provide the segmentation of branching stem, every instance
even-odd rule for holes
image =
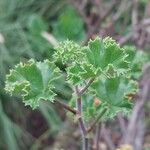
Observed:
[[[84,88],[80,90],[79,95],[82,95],[89,87],[95,79],[96,78],[91,78],[87,84]]]
[[[76,104],[77,113],[78,117],[77,115],[78,120],[82,135],[83,139],[83,150],[87,150],[89,149],[88,145],[89,141],[88,136],[88,132],[90,132],[96,124],[103,114],[106,110],[101,113],[101,114],[97,119],[92,125],[92,127],[88,130],[85,125],[82,117],[82,106],[81,97],[86,91],[95,79],[96,78],[91,78],[87,84],[83,89],[79,90],[78,86],[75,87],[75,92],[78,98],[77,97]]]

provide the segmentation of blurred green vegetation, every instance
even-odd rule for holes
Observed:
[[[28,107],[24,107],[18,97],[11,97],[4,92],[5,76],[9,69],[14,67],[20,61],[26,62],[28,59],[33,58],[40,61],[48,57],[51,60],[54,49],[54,43],[49,41],[43,36],[43,32],[54,36],[58,42],[66,39],[73,40],[79,43],[87,40],[86,32],[87,28],[84,21],[73,6],[70,0],[0,0],[0,139],[0,150],[34,150],[43,149],[46,147],[50,147],[55,141],[56,136],[63,127],[63,123],[65,119],[64,111],[47,102],[42,102],[38,110],[33,111]],[[116,7],[112,12],[101,24],[100,28],[105,31],[104,34],[110,35],[123,36],[127,35],[131,30],[131,1],[127,0],[122,2],[120,7]],[[62,79],[57,82],[59,96],[58,98],[66,99],[66,101],[70,99],[71,90],[68,86],[63,84],[64,79]],[[140,7],[140,17],[143,16],[145,5],[149,0],[140,0],[139,9]],[[108,0],[103,3],[107,6],[103,10],[108,8],[112,4],[112,0]],[[87,11],[86,15],[93,16],[96,14],[96,8],[93,8],[91,14]],[[140,60],[138,60],[139,66],[134,66],[134,61],[132,65],[136,68],[135,73],[139,70]],[[146,121],[149,127],[150,122],[148,118]],[[64,138],[58,142],[65,141],[69,145],[65,140],[69,140]],[[70,129],[68,127],[68,139],[70,137],[69,133]],[[135,57],[142,56],[139,52]],[[64,65],[59,67],[64,69]],[[87,10],[91,7],[87,6]],[[148,103],[148,111],[150,107]],[[113,19],[118,21],[116,21],[112,22]],[[128,42],[133,44],[131,41]]]
[[[72,7],[68,7],[69,3],[65,0],[9,0],[0,0],[0,86],[0,136],[2,140],[0,142],[0,149],[14,150],[27,149],[38,149],[39,145],[35,138],[42,136],[45,132],[48,133],[47,138],[52,134],[54,137],[53,133],[58,132],[61,125],[62,119],[58,114],[62,112],[58,112],[53,108],[55,107],[48,103],[41,103],[40,108],[33,113],[30,108],[25,108],[22,104],[14,100],[18,97],[9,97],[4,91],[4,86],[5,76],[9,69],[14,67],[13,66],[17,63],[21,61],[25,61],[30,58],[33,58],[37,60],[42,60],[45,58],[51,59],[54,50],[52,45],[42,36],[42,32],[47,32],[52,33],[56,36],[57,40],[63,40],[68,38],[77,41],[79,41],[85,37],[83,22],[79,16],[76,12]],[[57,91],[61,97],[63,97],[67,100],[70,96],[70,91],[69,86],[65,92],[65,90],[67,85],[63,85],[61,79],[58,83],[59,90]],[[41,119],[35,119],[37,114],[39,115],[42,114],[41,118],[46,121],[46,125],[42,125],[45,127],[37,127],[33,125],[36,124],[36,120],[40,124]],[[31,130],[35,130],[35,132],[40,132],[34,135],[34,131]],[[31,119],[31,122],[27,121]]]

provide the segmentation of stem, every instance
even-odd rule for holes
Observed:
[[[56,99],[55,103],[58,104],[62,107],[74,114],[77,114],[77,111],[64,103],[61,102],[57,100]]]
[[[140,83],[139,87],[141,87],[138,92],[137,95],[136,102],[134,107],[130,118],[129,121],[127,129],[125,143],[127,143],[133,145],[134,145],[135,139],[137,132],[137,127],[140,116],[142,114],[144,107],[145,104],[150,97],[149,93],[150,89],[150,77],[149,79],[150,71],[150,63],[147,63],[145,66],[143,73],[143,77],[142,75],[139,85]]]
[[[89,142],[87,134],[87,130],[84,123],[81,115],[82,107],[81,98],[80,93],[77,85],[75,88],[75,91],[78,97],[76,101],[76,105],[78,113],[78,122],[81,130],[83,141],[83,150],[88,150],[88,142],[89,144],[88,140]]]
[[[108,129],[106,129],[104,124],[102,124],[101,135],[102,133],[103,138],[105,141],[106,145],[107,145],[109,150],[115,150],[115,146],[110,135],[110,133]]]
[[[81,102],[81,98],[79,98],[81,97],[77,98],[77,110],[79,115],[81,116],[82,105]]]
[[[87,84],[84,88],[80,90],[79,95],[82,95],[88,88],[95,79],[96,78],[91,78]]]
[[[124,119],[121,113],[119,113],[117,117],[118,119],[119,124],[121,129],[122,135],[122,136],[123,141],[126,133],[127,128],[126,130],[126,124]]]
[[[104,114],[107,110],[107,108],[105,108],[98,116],[92,124],[88,129],[87,132],[88,132],[92,131],[95,126],[99,121]]]
[[[100,134],[101,124],[100,123],[97,125],[96,132],[95,145],[95,150],[99,150],[99,146]]]
[[[79,119],[79,125],[81,130],[83,141],[83,150],[88,150],[88,142],[89,144],[88,140],[89,142],[86,129],[83,121],[81,117]]]
[[[78,97],[76,101],[76,106],[78,114],[77,112],[78,117],[77,115],[77,117],[79,122],[79,124],[81,131],[83,139],[83,150],[88,150],[89,148],[88,144],[89,142],[88,136],[88,132],[86,128],[81,114],[82,110],[82,108],[81,95],[83,95],[83,94],[88,88],[94,80],[96,78],[91,78],[87,84],[83,89],[79,90],[78,86],[75,86],[75,92]]]

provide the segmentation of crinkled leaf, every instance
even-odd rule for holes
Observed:
[[[124,115],[128,115],[131,110],[132,106],[132,101],[134,97],[135,93],[137,89],[137,82],[131,80],[124,76],[121,76],[113,78],[106,78],[105,76],[101,76],[101,78],[100,79],[95,81],[91,86],[90,91],[82,95],[82,108],[83,116],[86,121],[90,121],[90,120],[95,118],[95,120],[104,109],[107,109],[107,111],[106,111],[101,119],[104,121],[105,120],[112,119],[120,112]],[[75,107],[76,98],[74,95],[71,101],[70,100],[70,105],[71,107]]]
[[[25,105],[29,105],[33,108],[36,108],[39,104],[40,99],[49,100],[53,102],[55,94],[53,91],[54,87],[55,89],[54,82],[60,77],[59,70],[55,65],[53,62],[48,62],[50,61],[46,60],[43,62],[35,62],[34,60],[30,60],[25,64],[21,63],[15,66],[15,69],[14,69],[9,72],[11,73],[7,75],[6,80],[5,90],[11,94],[11,95],[16,93],[22,96],[23,98],[23,103],[24,101]]]
[[[75,63],[73,64],[68,68],[69,80],[75,84],[78,83],[80,83],[76,81],[86,80],[90,78],[94,78],[99,76],[102,74],[103,74],[109,78],[110,78],[124,74],[128,72],[129,70],[129,63],[127,60],[128,55],[123,48],[122,48],[112,39],[108,37],[107,38],[101,39],[102,38],[97,38],[94,40],[90,40],[87,47],[83,47],[82,54],[83,55],[79,54],[80,59],[77,59],[78,57],[75,59],[74,60]],[[77,70],[74,72],[72,72],[72,70]],[[78,80],[75,79],[78,78]]]
[[[102,104],[104,103],[107,108],[108,106],[108,110],[106,114],[106,118],[112,118],[119,112],[123,112],[121,113],[126,114],[132,107],[132,100],[134,96],[137,89],[137,82],[134,81],[124,76],[120,76],[112,78],[107,78],[103,76],[98,80],[96,81],[91,85],[91,89],[94,91],[95,91],[96,96],[102,103]]]
[[[74,64],[67,69],[68,75],[68,80],[72,82],[73,84],[77,84],[77,83],[81,82],[82,79],[81,78],[79,74],[80,73],[84,70],[83,69],[81,65],[77,63],[75,64]]]
[[[56,48],[55,47],[56,51],[54,55],[54,56],[55,61],[61,61],[62,63],[67,65],[68,66],[72,65],[73,62],[80,62],[84,55],[83,52],[83,48],[81,47],[76,43],[72,41],[68,40],[67,40],[63,42],[61,42]]]
[[[94,67],[92,65],[84,63],[82,65],[78,63],[75,64],[75,62],[72,66],[68,67],[67,71],[68,73],[68,80],[72,82],[70,83],[77,84],[83,82],[85,80],[94,77],[92,78],[96,77],[101,74],[102,71],[98,68],[98,69],[92,68]],[[93,70],[95,70],[96,70],[94,72]]]
[[[132,62],[129,64],[129,66],[131,70],[131,77],[133,77],[135,79],[139,78],[139,75],[140,77],[142,71],[141,71],[143,66],[146,61],[148,61],[148,56],[144,52],[140,50],[135,50],[137,49],[133,46],[124,46],[124,48],[127,54],[128,54],[127,61],[128,61]]]
[[[90,40],[87,47],[86,48],[86,56],[87,62],[91,64],[92,65],[97,69],[98,68],[104,72],[108,77],[112,77],[116,74],[116,75],[125,73],[126,72],[127,72],[129,61],[128,63],[126,59],[128,55],[125,53],[124,49],[119,46],[112,38],[106,37],[108,38],[100,39],[102,38],[97,38],[94,40]],[[112,75],[106,71],[110,70],[109,66],[110,67],[114,69],[116,73],[115,74],[113,73]]]

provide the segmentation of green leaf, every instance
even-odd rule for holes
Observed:
[[[126,59],[128,55],[125,52],[123,48],[119,48],[121,47],[112,39],[113,38],[107,37],[103,39],[99,38],[94,39],[96,40],[90,40],[87,47],[86,48],[86,58],[87,62],[94,66],[92,67],[95,68],[93,71],[96,69],[102,70],[103,73],[109,77],[112,77],[127,72],[128,68],[128,64],[129,64]],[[110,74],[109,70],[113,71],[113,74]]]
[[[75,63],[67,69],[68,75],[67,73],[67,78],[70,83],[75,84],[76,84],[82,81],[82,79],[80,75],[78,74],[80,73],[84,70],[83,69],[81,65],[77,63],[75,65]]]
[[[111,78],[107,78],[107,77],[103,75],[100,77],[91,85],[90,89],[91,90],[83,95],[82,96],[82,106],[83,118],[87,121],[89,121],[97,118],[102,111],[107,108],[107,110],[101,119],[104,121],[109,119],[113,119],[117,114],[119,112],[120,112],[124,115],[128,115],[132,108],[133,104],[132,100],[133,100],[135,93],[137,90],[137,82],[132,80],[128,78],[123,75],[117,77]],[[75,101],[76,97],[74,95],[70,102],[70,106],[73,107],[75,107]]]
[[[123,76],[120,76],[112,78],[105,78],[107,77],[103,75],[91,85],[90,89],[91,90],[83,95],[82,96],[82,115],[84,119],[88,122],[92,120],[97,118],[102,111],[107,108],[107,110],[101,119],[104,121],[106,120],[113,119],[120,111],[124,116],[128,115],[132,108],[133,104],[132,100],[133,100],[135,93],[137,90],[137,82],[134,81],[122,75]],[[75,107],[76,105],[76,99],[77,97],[73,95],[73,96],[69,104],[71,107]]]
[[[137,82],[130,79],[122,75],[123,76],[120,76],[112,78],[107,78],[104,76],[102,76],[91,85],[91,89],[95,92],[97,98],[101,101],[104,106],[102,108],[105,106],[106,108],[107,106],[108,110],[106,113],[105,118],[113,118],[118,112],[122,112],[123,114],[127,114],[127,112],[129,112],[132,107],[132,100],[134,96],[137,89]]]
[[[50,61],[46,60],[43,62],[35,62],[34,60],[30,60],[25,64],[21,63],[15,66],[15,69],[14,69],[9,72],[11,73],[7,75],[6,80],[5,90],[11,94],[11,95],[14,94],[18,93],[23,97],[23,101],[25,104],[26,105],[30,105],[33,109],[39,106],[39,101],[42,99],[46,100],[50,100],[52,103],[56,94],[53,91],[54,87],[55,89],[54,82],[60,77],[59,70],[56,66],[55,66],[53,62],[48,62]]]
[[[131,70],[131,77],[135,79],[138,79],[140,77],[142,70],[143,65],[148,61],[148,56],[141,50],[135,50],[137,49],[133,46],[129,45],[128,46],[124,46],[124,48],[127,54],[128,54],[127,61],[128,61],[132,62],[129,64],[129,66]]]
[[[109,78],[110,78],[121,75],[122,74],[126,74],[129,70],[129,63],[127,60],[128,54],[126,54],[124,49],[119,46],[114,40],[108,37],[103,39],[97,37],[95,40],[90,40],[88,44],[88,46],[82,48],[82,51],[80,49],[80,54],[79,52],[77,52],[79,49],[75,52],[75,54],[71,53],[74,58],[70,60],[74,60],[72,64],[72,65],[67,68],[68,76],[68,80],[74,84],[79,84],[82,82],[80,81],[86,80],[91,78],[95,78],[103,74]],[[64,54],[60,57],[64,60],[63,55],[67,55],[69,54]],[[68,56],[67,56],[66,58],[72,58]]]
[[[55,48],[56,50],[55,55],[54,53],[54,57],[55,61],[60,61],[64,64],[66,64],[68,66],[72,65],[72,63],[77,62],[81,62],[82,59],[84,55],[83,50],[83,48],[81,47],[76,43],[72,41],[68,40],[67,40],[63,42],[59,42],[61,43]]]
[[[98,68],[99,69],[96,69],[90,64],[85,63],[81,64],[77,63],[73,63],[75,64],[71,64],[73,65],[67,68],[68,76],[68,81],[69,81],[74,84],[78,84],[83,82],[83,81],[87,79],[96,77],[101,74],[102,71]]]

